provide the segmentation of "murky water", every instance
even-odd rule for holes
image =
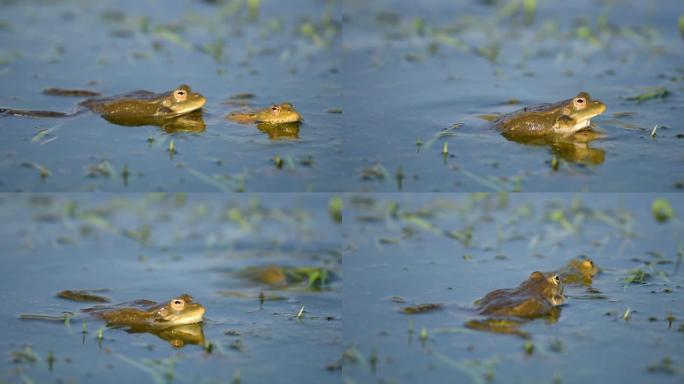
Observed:
[[[345,297],[355,298],[344,304],[345,377],[351,382],[571,382],[581,381],[589,377],[600,382],[680,382],[682,377],[684,317],[681,262],[684,255],[684,224],[679,217],[658,224],[651,211],[651,202],[664,196],[676,213],[684,210],[684,201],[676,195],[633,194],[627,195],[578,194],[450,195],[401,194],[370,197],[361,195],[347,199],[353,210],[346,215],[345,235],[349,252],[344,255]],[[494,289],[518,286],[533,270],[554,271],[581,254],[593,259],[602,271],[589,287],[565,287],[568,300],[555,324],[536,319],[520,328],[532,335],[528,343],[519,337],[465,329],[464,322],[477,317],[471,303]],[[445,309],[431,313],[408,315],[401,313],[401,307],[421,303],[442,303]],[[642,283],[628,282],[637,269],[647,274]]]
[[[345,117],[343,169],[354,170],[357,177],[346,190],[399,191],[585,191],[674,191],[682,189],[683,129],[681,122],[684,115],[682,92],[684,50],[677,20],[684,11],[680,1],[575,1],[569,2],[533,1],[533,10],[525,12],[520,1],[386,1],[371,2],[347,1],[344,10],[344,103]],[[478,115],[506,113],[534,104],[556,102],[574,97],[583,90],[607,104],[607,112],[592,120],[596,129],[606,136],[587,145],[572,145],[562,148],[523,145],[505,140]],[[625,99],[645,92],[643,87],[662,87],[668,91],[667,96],[640,102]],[[657,124],[656,137],[649,136]],[[554,160],[559,163],[556,171],[551,165]],[[448,144],[446,159],[441,153]],[[506,105],[511,100],[517,100],[517,105]]]
[[[684,190],[684,2],[677,0],[415,0],[100,0],[0,0],[0,210],[0,323],[0,383],[154,382],[159,383],[458,383],[596,382],[681,383],[684,376],[683,234]],[[601,269],[590,285],[567,286],[558,317],[527,320],[505,335],[471,328],[472,319],[505,326],[504,320],[477,314],[473,301],[496,289],[517,287],[535,271],[552,272],[581,255],[591,258]],[[85,98],[49,95],[48,88],[89,90],[109,97],[138,91],[169,92],[184,83],[207,99],[203,108],[170,124],[123,127],[78,106]],[[604,103],[608,110],[592,119],[591,133],[533,144],[507,140],[491,124],[497,117],[529,106],[571,99],[583,90]],[[145,299],[163,303],[187,293],[207,309],[203,323],[180,327],[134,329],[112,326],[85,309],[94,305],[57,297],[59,291],[83,289],[110,298],[113,304]],[[301,125],[238,124],[225,118],[231,112],[258,109],[290,101],[303,117]],[[66,117],[22,117],[8,109],[60,112]],[[405,308],[424,304],[433,311],[407,315]]]
[[[169,91],[184,82],[205,96],[204,131],[169,134],[156,127],[126,127],[114,125],[91,113],[65,119],[0,118],[3,139],[0,145],[0,188],[5,191],[263,191],[342,190],[337,174],[340,145],[341,114],[328,112],[341,107],[339,43],[340,34],[339,5],[332,1],[261,1],[256,18],[251,18],[244,1],[211,2],[146,0],[133,2],[73,0],[59,3],[37,1],[3,2],[0,17],[0,78],[4,86],[0,96],[0,107],[71,112],[81,99],[43,95],[41,90],[52,87],[90,89],[109,96],[142,89],[155,92]],[[305,118],[298,133],[272,138],[252,125],[241,125],[225,120],[224,115],[241,107],[228,102],[231,96],[246,93],[254,95],[248,102],[255,108],[289,100]],[[285,165],[278,169],[273,161],[278,156]],[[170,157],[169,146],[172,140],[176,154]],[[121,175],[127,169],[127,181]]]
[[[3,246],[2,297],[0,344],[0,382],[123,382],[304,382],[315,376],[318,382],[338,382],[341,350],[341,296],[340,243],[336,225],[327,214],[328,196],[267,195],[235,198],[210,195],[145,195],[95,196],[48,195],[26,196],[6,195],[0,196],[1,238]],[[179,350],[152,333],[130,334],[120,329],[107,329],[103,321],[78,313],[93,304],[71,302],[54,296],[63,289],[99,289],[115,303],[144,299],[163,301],[187,292],[206,308],[202,343],[187,342]],[[319,289],[309,288],[305,282],[280,289],[239,277],[238,270],[272,264],[291,267],[319,267],[335,274]],[[19,320],[21,313],[60,314],[66,311],[78,314],[68,327],[63,323]],[[275,300],[258,301],[260,292]],[[100,341],[97,330],[104,330]]]

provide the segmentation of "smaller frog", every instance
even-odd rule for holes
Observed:
[[[553,104],[543,104],[531,106],[500,117],[494,121],[494,125],[505,137],[510,139],[531,138],[549,136],[569,137],[577,132],[590,126],[591,118],[600,115],[605,111],[606,107],[600,100],[594,100],[587,92],[580,92],[576,97]]]
[[[259,123],[270,124],[280,124],[301,122],[302,118],[291,103],[286,102],[279,104],[274,104],[269,107],[254,111],[240,112],[231,112],[225,117],[228,119],[243,124]]]
[[[593,278],[598,272],[598,268],[593,261],[585,256],[572,259],[562,268],[556,271],[547,273],[545,274],[554,273],[559,274],[564,285],[591,285]]]

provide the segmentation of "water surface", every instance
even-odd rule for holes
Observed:
[[[397,194],[376,197],[358,196],[347,199],[352,207],[345,224],[346,252],[344,256],[345,297],[354,297],[344,305],[345,378],[354,383],[473,382],[579,382],[583,381],[673,383],[682,381],[684,314],[683,270],[684,242],[681,217],[659,224],[651,213],[651,202],[664,197],[679,216],[684,208],[684,201],[676,195],[634,194],[623,195],[579,194],[456,195]],[[567,300],[556,323],[535,320],[521,327],[532,336],[529,342],[516,336],[473,331],[464,327],[465,322],[476,317],[472,302],[494,289],[516,287],[534,271],[556,270],[578,255],[586,255],[596,262],[601,270],[591,287],[566,287]],[[401,307],[421,303],[443,303],[444,310],[416,315],[402,314]],[[628,282],[638,270],[646,274],[645,280]]]

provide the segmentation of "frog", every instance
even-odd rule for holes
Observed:
[[[43,118],[73,117],[87,111],[95,112],[108,121],[120,125],[134,126],[147,125],[156,125],[161,126],[182,116],[201,109],[207,100],[201,94],[192,91],[188,85],[183,84],[171,91],[160,93],[155,93],[141,90],[115,96],[90,98],[78,103],[76,111],[72,113],[40,110],[25,110],[6,108],[0,108],[0,115],[11,116],[21,116]],[[51,89],[49,94],[69,96],[84,94],[86,91]]]
[[[548,273],[553,273],[557,274],[561,277],[562,281],[565,286],[574,285],[585,285],[583,286],[592,285],[593,277],[598,274],[599,270],[595,263],[592,260],[585,256],[571,259],[565,266],[558,270],[551,272],[545,272]]]
[[[493,125],[501,132],[504,137],[511,139],[535,138],[552,136],[559,137],[569,137],[580,131],[590,127],[592,118],[601,114],[606,110],[606,105],[598,99],[592,99],[588,92],[580,92],[575,97],[555,103],[529,106],[517,111],[502,116],[493,121]]]
[[[204,338],[202,325],[205,308],[197,302],[188,294],[183,294],[164,302],[158,303],[148,300],[142,300],[114,305],[102,305],[81,309],[81,312],[105,320],[107,327],[124,329],[129,333],[150,333],[166,341],[175,348],[180,348],[187,344],[204,344]],[[57,297],[78,302],[105,302],[110,299],[92,294],[93,290],[66,290],[58,292]],[[60,315],[32,314],[20,314],[19,319],[24,320],[54,321],[68,323],[79,316],[72,312],[64,312]]]
[[[271,106],[253,111],[232,112],[225,116],[226,119],[242,124],[250,124],[254,123],[261,124],[274,124],[297,123],[301,122],[302,119],[300,114],[296,110],[292,104],[288,102],[277,104],[272,104]]]
[[[533,319],[544,318],[549,322],[554,322],[558,320],[560,313],[560,308],[565,302],[563,282],[558,274],[535,271],[530,275],[528,279],[515,288],[494,290],[475,302],[475,310],[480,315],[486,316],[486,319],[477,319],[468,321],[465,326],[472,329],[500,333],[517,335],[526,338],[530,337],[528,333],[520,330],[520,326]]]
[[[158,303],[147,300],[139,300],[129,303],[124,303],[113,306],[98,306],[82,309],[81,311],[93,315],[102,319],[111,327],[125,327],[146,326],[162,328],[167,328],[176,326],[201,323],[206,309],[201,304],[194,302],[192,296],[186,294],[182,294],[164,302]]]

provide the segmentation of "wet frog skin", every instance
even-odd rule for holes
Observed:
[[[544,316],[549,314],[553,308],[563,304],[565,301],[563,294],[563,284],[560,277],[556,274],[545,274],[535,270],[526,281],[520,284],[517,288],[507,289],[500,289],[490,292],[476,303],[478,312],[483,315],[513,316],[516,317],[531,318]]]
[[[78,104],[77,112],[69,114],[61,112],[37,110],[25,110],[0,108],[0,115],[52,118],[74,116],[88,110],[101,115],[105,119],[116,124],[133,126],[142,125],[162,125],[172,120],[201,109],[206,102],[204,96],[191,90],[189,86],[183,84],[171,91],[158,94],[147,91],[139,91],[111,97],[101,97],[88,99]],[[70,96],[77,94],[85,94],[85,91],[71,90],[58,90],[52,89],[50,94]]]
[[[543,104],[531,106],[500,117],[494,121],[494,126],[506,137],[510,139],[523,138],[536,138],[550,136],[568,137],[583,129],[589,127],[592,118],[604,112],[607,107],[599,100],[594,100],[587,92],[580,92],[576,97],[553,104]]]
[[[296,123],[301,121],[301,117],[294,107],[291,103],[283,103],[279,104],[274,104],[269,107],[254,111],[240,112],[232,112],[225,117],[232,121],[243,124],[259,123],[268,124],[275,124]]]
[[[108,326],[121,327],[150,327],[165,328],[198,323],[202,322],[205,309],[201,304],[195,303],[190,295],[184,294],[165,302],[158,303],[146,300],[139,300],[132,303],[125,303],[114,306],[98,306],[81,310],[98,317],[104,320]]]
[[[108,98],[95,98],[84,101],[78,104],[98,114],[107,119],[165,118],[174,118],[191,112],[201,108],[206,103],[206,99],[200,94],[192,91],[189,86],[184,84],[171,91],[160,94],[144,91],[137,91],[129,94]]]
[[[563,284],[559,275],[555,274],[546,274],[535,270],[526,281],[516,288],[494,290],[476,302],[476,309],[479,314],[488,316],[486,318],[467,321],[465,326],[472,329],[503,334],[516,335],[525,338],[530,337],[528,333],[520,330],[520,326],[533,319],[543,317],[549,322],[556,322],[560,315],[560,307],[565,301],[563,294]]]

